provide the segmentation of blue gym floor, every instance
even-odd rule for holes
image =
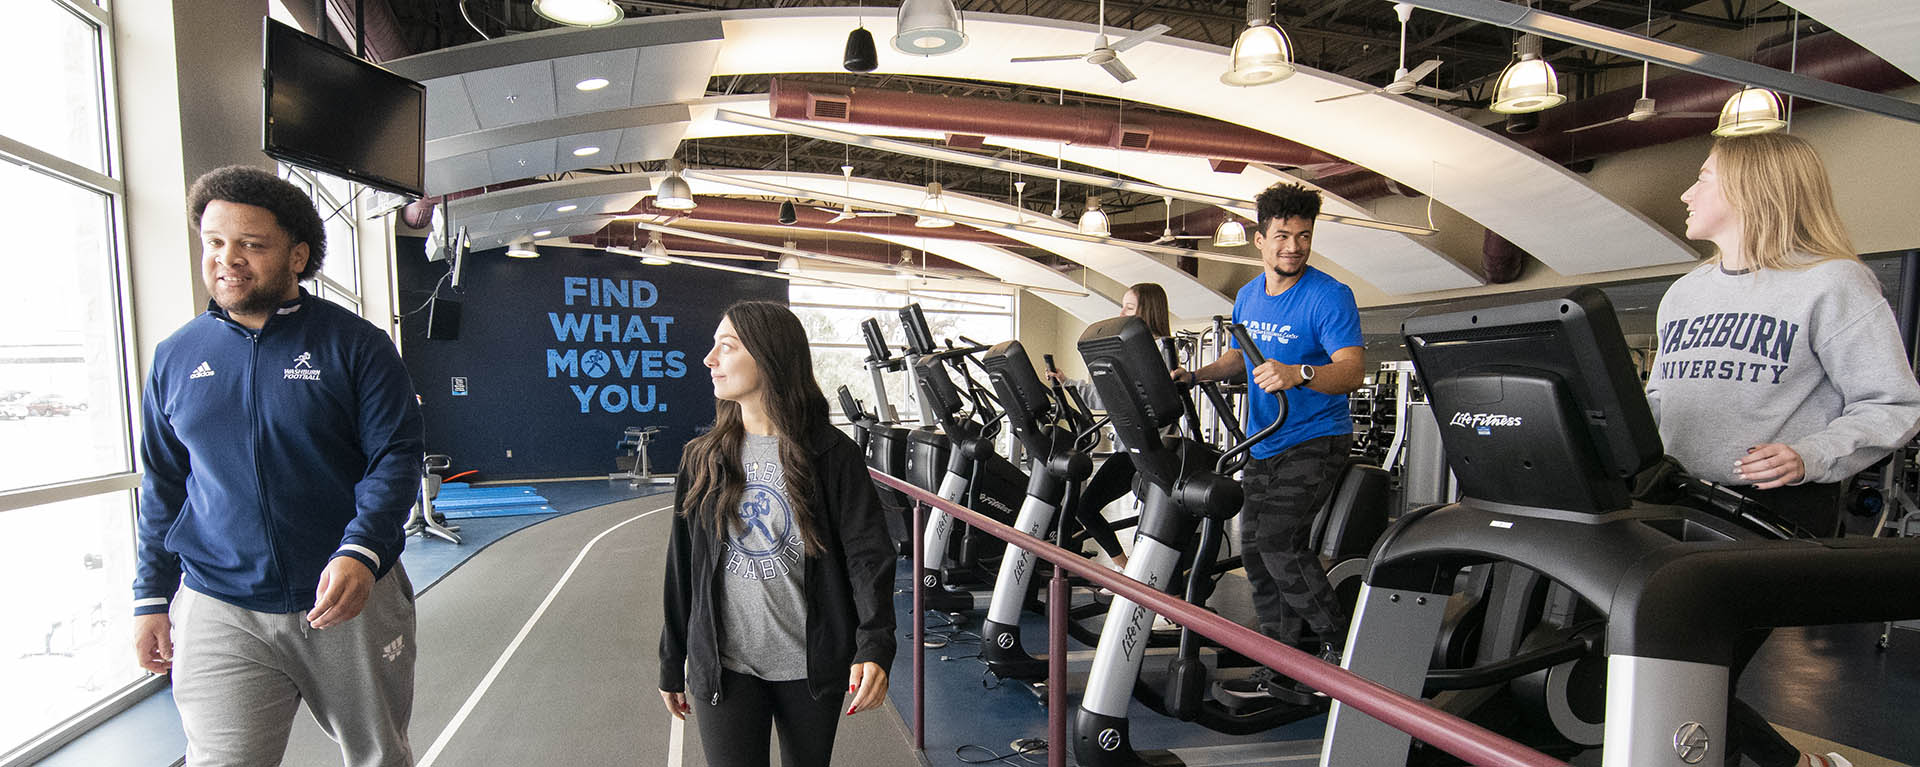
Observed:
[[[1742,679],[1740,694],[1799,744],[1830,741],[1882,759],[1856,759],[1856,765],[1920,764],[1920,728],[1910,724],[1920,711],[1920,631],[1895,631],[1888,651],[1876,647],[1882,624],[1783,629],[1775,632]],[[1046,738],[1047,718],[1044,689],[992,678],[979,658],[978,632],[984,606],[949,627],[946,615],[928,613],[929,647],[926,651],[926,763],[959,767],[1002,755],[1017,764],[1014,741]],[[1227,736],[1161,716],[1135,701],[1128,712],[1133,744],[1141,751],[1168,749],[1185,754],[1202,751],[1225,757],[1241,747],[1321,738],[1326,720],[1321,714],[1257,735]],[[900,650],[893,669],[892,702],[908,726],[912,726],[912,632],[909,563],[902,562],[896,581]],[[1031,654],[1046,650],[1044,615],[1028,610],[1022,617],[1022,642]],[[1077,706],[1089,660],[1076,657],[1069,662],[1069,714]],[[1145,665],[1150,671],[1164,667],[1169,656],[1149,654]],[[1044,744],[1025,756],[1024,762],[1045,762]],[[1237,573],[1222,581],[1221,596],[1231,598]],[[1069,638],[1070,653],[1092,649]],[[1091,597],[1076,589],[1075,605]]]

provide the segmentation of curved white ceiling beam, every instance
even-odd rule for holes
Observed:
[[[554,239],[599,231],[615,214],[627,212],[664,172],[594,177],[526,186],[453,201],[449,205],[455,226],[469,227],[475,249],[499,247],[521,238]],[[1084,291],[1084,285],[1018,254],[987,244],[907,235],[879,235],[859,233],[852,236],[877,239],[924,251],[1009,281],[1068,291]],[[1218,312],[1211,307],[1223,299],[1188,276],[1130,250],[1063,239],[1008,233],[1009,237],[1069,243],[1076,249],[1098,249],[1100,259],[1117,260],[1123,255],[1145,263],[1123,271],[1142,274],[1156,267],[1178,276],[1156,279],[1169,287],[1170,300],[1176,288],[1180,289],[1184,300],[1175,307],[1205,312],[1191,316],[1205,317]],[[1119,314],[1119,303],[1093,292],[1080,296],[1035,291],[1030,293],[1089,323]],[[741,173],[812,189],[838,193],[845,187],[840,176],[750,171],[707,171],[713,173]],[[923,191],[916,187],[854,178],[853,193],[878,199],[901,199],[907,205],[917,204]],[[697,193],[765,196],[761,190],[691,181]],[[1013,208],[995,205],[998,215],[1009,215]],[[580,204],[575,210],[561,212],[556,209],[570,203]],[[951,204],[973,199],[955,195],[947,197]],[[599,206],[576,201],[600,200]]]
[[[1124,285],[1142,282],[1159,282],[1168,293],[1170,311],[1179,318],[1202,319],[1231,311],[1231,301],[1181,270],[1126,248],[1019,231],[1001,230],[999,234],[1063,256]],[[906,236],[897,241],[1013,281],[1077,290],[1082,286],[1027,259],[993,248],[1018,261],[976,262],[967,259],[982,255],[978,250],[947,247],[964,243]],[[778,171],[705,170],[689,182],[696,194],[764,195],[763,190],[717,183],[709,178],[739,177],[839,195],[847,183],[842,177],[817,174],[790,174]],[[1071,230],[1064,223],[1010,206],[964,195],[948,194],[944,198],[952,213],[1006,221],[1020,220],[1033,226]],[[919,206],[926,192],[923,187],[854,177],[851,196],[904,206]],[[1108,301],[1089,317],[1086,299],[1036,294],[1085,320],[1103,319],[1117,313],[1117,306]]]
[[[1321,222],[1316,229],[1315,251],[1391,295],[1479,286],[1485,280],[1433,248],[1427,239],[1335,222]],[[1058,156],[1081,165],[1103,169],[1164,186],[1202,191],[1250,200],[1275,183],[1300,180],[1263,166],[1251,165],[1239,174],[1217,173],[1204,158],[1060,144],[1049,142],[989,137],[987,143],[1046,157]],[[770,112],[767,96],[759,95],[714,97],[690,104],[691,119],[687,139],[696,139],[743,135],[771,135],[775,132],[715,119],[716,112],[725,110],[765,116]],[[800,121],[863,135],[941,139],[941,132],[860,124]],[[1323,199],[1329,212],[1371,218],[1372,212],[1330,194]],[[1044,180],[1030,186],[1036,199],[1046,196]],[[1070,210],[1078,210],[1077,201],[1068,201]]]
[[[1479,276],[1432,247],[1430,239],[1322,220],[1316,227],[1312,250],[1390,295],[1401,295],[1426,291],[1475,287],[1486,283]],[[1238,174],[1216,173],[1206,159],[1101,148],[1056,145],[1046,142],[1003,140],[989,137],[986,142],[1040,154],[1060,153],[1067,161],[1110,170],[1170,187],[1199,190],[1250,200],[1275,183],[1301,180],[1262,165],[1252,164]],[[1374,213],[1333,195],[1323,193],[1323,205],[1329,213],[1371,218]]]
[[[1124,86],[1082,61],[1010,65],[1007,57],[1084,46],[1091,38],[1090,27],[1029,17],[968,14],[970,45],[953,55],[922,59],[885,52],[882,71],[933,76],[962,76],[1069,89],[1143,101],[1234,122],[1315,146],[1383,173],[1490,227],[1561,273],[1585,273],[1690,260],[1696,257],[1680,240],[1586,185],[1579,177],[1493,133],[1439,111],[1398,97],[1368,96],[1315,105],[1314,99],[1367,88],[1364,84],[1305,68],[1287,82],[1251,89],[1236,89],[1217,83],[1226,58],[1224,48],[1161,37],[1126,52],[1123,57],[1141,78]],[[694,55],[676,60],[711,61],[709,75],[768,72],[839,71],[839,41],[856,22],[856,9],[813,8],[741,11],[638,20],[604,28],[534,33],[437,51],[388,63],[396,72],[428,82],[429,94],[457,86],[475,114],[476,127],[511,125],[523,102],[494,84],[482,89],[496,98],[472,98],[470,83],[492,83],[511,70],[518,88],[549,91],[534,100],[559,106],[570,79],[619,50],[641,46],[694,46]],[[626,109],[643,101],[647,78],[635,77]],[[890,18],[869,19],[877,36],[891,33]],[[685,88],[696,77],[674,76],[669,89]]]
[[[1318,148],[1390,177],[1483,224],[1565,275],[1692,261],[1698,256],[1679,239],[1630,208],[1608,198],[1574,173],[1490,131],[1446,113],[1400,97],[1373,95],[1316,104],[1314,100],[1373,88],[1369,85],[1304,67],[1282,83],[1245,89],[1222,85],[1217,78],[1228,62],[1224,48],[1161,36],[1131,49],[1120,56],[1140,78],[1123,86],[1100,69],[1079,61],[1013,64],[1008,58],[1086,48],[1094,30],[1087,25],[1026,17],[966,13],[968,45],[957,52],[937,57],[909,57],[890,50],[881,53],[879,73],[958,77],[1065,89],[1148,103],[1236,123]],[[809,8],[721,12],[725,40],[714,63],[714,75],[839,71],[840,41],[862,18],[877,38],[890,37],[894,28],[889,17],[865,17],[856,9]]]

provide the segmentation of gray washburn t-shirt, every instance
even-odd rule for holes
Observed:
[[[793,515],[775,437],[746,434],[742,448],[746,482],[739,511],[739,525],[730,532],[722,554],[724,565],[721,600],[720,660],[725,669],[771,681],[804,680],[807,671],[805,647],[806,608],[802,538]]]

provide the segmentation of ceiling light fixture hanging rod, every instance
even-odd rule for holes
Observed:
[[[795,188],[717,173],[702,171],[690,174],[715,183],[780,194],[800,194],[831,202],[848,201],[855,205],[909,215],[931,215],[982,229],[1013,231],[1125,248],[1140,252],[1189,257],[1252,265],[1263,265],[1259,258],[1206,251],[1160,246],[1135,241],[1086,235],[1069,228],[1051,228],[1022,223],[1008,222],[948,212],[937,212],[909,206],[857,198],[849,198],[821,191]]]
[[[764,117],[719,109],[714,119],[750,127],[778,131],[880,151],[1023,175],[1036,176],[1101,188],[1130,192],[1157,197],[1169,197],[1223,208],[1250,219],[1254,218],[1256,209],[1251,202],[1223,196],[1038,165],[837,130],[795,121]],[[1321,220],[1411,235],[1428,236],[1435,234],[1436,229],[1322,212]]]
[[[1746,85],[1761,87],[1786,94],[1913,123],[1920,123],[1920,104],[1782,71],[1743,60],[1715,54],[1497,0],[1401,0],[1420,8],[1491,24],[1654,63],[1671,68]]]

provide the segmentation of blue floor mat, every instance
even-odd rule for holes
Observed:
[[[1013,741],[1047,737],[1047,710],[1044,690],[1021,683],[994,679],[979,658],[978,633],[985,611],[969,613],[957,626],[937,628],[946,618],[930,612],[928,635],[932,642],[946,641],[945,646],[926,649],[926,758],[928,765],[962,767],[989,757],[974,747],[987,749],[1000,756],[1013,754]],[[1136,701],[1129,707],[1130,739],[1140,751],[1274,743],[1321,738],[1326,716],[1318,715],[1256,735],[1229,736],[1160,715]],[[911,731],[913,712],[911,592],[910,562],[901,562],[896,580],[896,613],[899,643],[888,696]],[[1022,613],[1022,642],[1031,653],[1045,653],[1045,616],[1030,611]],[[1068,699],[1069,724],[1084,689],[1088,661],[1070,661]],[[1149,673],[1163,666],[1170,656],[1150,655],[1146,662]],[[1069,638],[1069,652],[1090,651],[1090,647]],[[1044,762],[1045,752],[1029,753],[1029,758]],[[1023,764],[1018,756],[1005,763]]]

